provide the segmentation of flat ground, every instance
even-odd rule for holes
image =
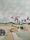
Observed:
[[[11,24],[6,25],[8,24],[0,24],[0,29],[4,29],[7,33],[7,40],[14,40],[12,33],[12,32],[9,31],[12,30],[13,32],[17,31],[17,28],[15,24],[14,26]]]
[[[14,38],[12,34],[12,30],[14,32],[18,31],[18,28],[16,28],[22,26],[20,25],[16,25],[8,24],[0,24],[0,29],[5,29],[8,33],[7,32],[8,36],[7,34],[7,40],[14,40]],[[26,27],[30,32],[30,25],[24,24],[26,25],[22,25],[23,26]],[[11,33],[10,31],[11,29]]]

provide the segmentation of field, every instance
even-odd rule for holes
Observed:
[[[9,24],[0,24],[0,29],[4,29],[6,31],[7,35],[6,37],[8,38],[5,40],[14,40],[14,38],[12,34],[12,32],[16,32],[17,31],[18,33],[19,28],[18,27],[22,26],[26,28],[26,29],[22,31],[29,31],[30,31],[30,25],[25,24],[21,25]],[[23,30],[19,30],[21,31]],[[26,30],[27,29],[29,30]]]
[[[17,28],[15,24],[14,26],[11,24],[0,24],[0,29],[4,29],[6,32],[7,33],[6,40],[14,40],[12,33],[10,30],[14,31],[12,32],[17,31]]]

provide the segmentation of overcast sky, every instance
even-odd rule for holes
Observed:
[[[21,16],[30,16],[30,0],[0,0],[0,17],[5,17],[10,16],[14,15],[12,16],[18,16],[16,15]]]

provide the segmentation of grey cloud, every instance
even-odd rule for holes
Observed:
[[[30,15],[30,0],[0,0],[0,16],[4,16],[2,17],[6,16],[4,17],[8,16],[12,16],[10,15],[17,16],[15,15],[24,16],[30,16],[29,13]]]

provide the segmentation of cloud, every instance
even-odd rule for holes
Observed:
[[[17,15],[24,16],[30,16],[30,0],[0,0],[0,16],[4,16],[2,17],[7,16],[12,16],[10,15],[17,16]]]

